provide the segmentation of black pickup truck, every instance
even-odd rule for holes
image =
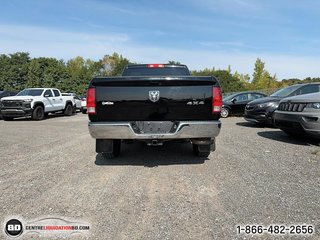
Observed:
[[[111,158],[116,157],[120,154],[121,142],[128,140],[137,140],[144,141],[151,146],[162,145],[165,141],[176,140],[184,140],[191,141],[194,154],[201,157],[207,157],[215,148],[215,140],[221,129],[220,115],[222,104],[221,88],[217,79],[212,76],[191,76],[188,68],[184,65],[156,64],[134,64],[126,66],[121,77],[101,77],[91,79],[87,93],[87,110],[89,118],[89,131],[92,137],[96,139],[96,153],[102,153],[105,158]]]

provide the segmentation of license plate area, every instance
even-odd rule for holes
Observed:
[[[168,121],[136,121],[131,123],[131,126],[134,132],[138,134],[159,134],[172,133],[176,131],[178,124],[179,123]]]

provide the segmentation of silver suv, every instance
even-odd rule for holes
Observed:
[[[275,123],[279,128],[285,132],[290,135],[297,135],[306,134],[320,139],[320,93],[313,93],[286,98],[281,101],[274,115]]]

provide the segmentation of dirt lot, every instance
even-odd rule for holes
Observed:
[[[243,239],[252,237],[237,234],[236,225],[260,224],[266,226],[273,224],[312,224],[316,229],[316,233],[306,239],[320,239],[320,148],[315,141],[292,139],[279,130],[270,128],[257,128],[247,123],[241,118],[222,119],[223,127],[217,141],[217,150],[210,155],[210,159],[202,161],[192,156],[192,148],[188,143],[171,142],[161,147],[148,147],[141,143],[123,145],[122,154],[117,160],[107,161],[95,153],[95,141],[88,134],[86,115],[79,114],[71,117],[54,117],[38,122],[27,120],[8,122],[0,121],[1,140],[0,145],[1,158],[0,187],[0,209],[2,224],[10,217],[15,216],[26,221],[43,217],[58,217],[85,221],[90,224],[91,229],[86,237],[90,239]],[[275,239],[297,239],[288,234]],[[265,234],[258,239],[271,239],[274,237]],[[24,239],[30,238],[24,234]]]

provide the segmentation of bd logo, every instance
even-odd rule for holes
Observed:
[[[23,230],[23,228],[22,224],[19,220],[15,219],[11,219],[6,223],[5,230],[6,234],[11,237],[17,237],[22,234]]]

